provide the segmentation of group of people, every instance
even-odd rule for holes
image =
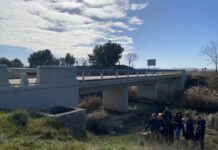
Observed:
[[[155,140],[155,141],[159,140],[163,140],[172,143],[174,142],[174,135],[177,140],[180,140],[181,136],[181,134],[184,138],[185,143],[186,145],[189,141],[193,141],[193,145],[196,145],[197,141],[199,143],[202,150],[204,149],[204,145],[205,129],[206,122],[201,116],[197,116],[194,120],[192,117],[189,112],[183,115],[181,112],[177,112],[174,117],[172,114],[168,109],[167,107],[166,107],[164,112],[156,114],[157,113],[152,114],[151,118],[145,126],[145,129],[148,129],[150,132],[150,140]],[[194,129],[195,125],[196,123],[196,129],[195,127]]]

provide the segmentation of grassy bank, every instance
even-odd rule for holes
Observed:
[[[15,150],[13,149],[30,150],[28,149],[59,150],[139,150],[164,149],[174,150],[177,149],[193,149],[189,146],[184,148],[184,144],[180,141],[172,145],[161,143],[150,143],[137,135],[141,130],[144,122],[143,117],[132,118],[128,121],[124,122],[125,126],[128,126],[130,130],[125,130],[127,131],[116,135],[97,135],[87,130],[87,134],[80,137],[74,136],[74,133],[68,129],[60,126],[57,126],[54,121],[46,117],[44,117],[34,114],[29,113],[25,111],[18,111],[14,112],[0,112],[0,149],[5,150]],[[208,128],[206,138],[206,149],[214,149],[218,148],[218,144],[217,131]]]

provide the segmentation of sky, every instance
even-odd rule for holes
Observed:
[[[5,57],[10,59],[17,58],[21,59],[28,66],[27,57],[36,50],[50,49],[57,58],[62,57],[68,52],[72,54],[77,58],[86,58],[88,54],[92,53],[94,46],[105,43],[109,40],[121,44],[125,49],[124,54],[134,51],[138,56],[138,60],[133,64],[137,68],[143,68],[147,67],[147,59],[157,59],[157,68],[213,68],[213,64],[208,64],[205,57],[200,54],[202,47],[212,41],[218,41],[218,0],[0,0],[0,57]],[[122,57],[121,64],[128,64]]]

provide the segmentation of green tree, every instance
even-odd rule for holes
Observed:
[[[11,67],[23,67],[23,64],[18,58],[14,58],[16,59],[11,60]]]
[[[9,60],[6,58],[2,57],[1,59],[0,57],[0,64],[4,64],[8,66],[9,67],[11,67],[11,63],[10,60]]]
[[[75,61],[75,57],[74,56],[69,54],[68,52],[65,57],[65,61],[66,65],[74,65]]]
[[[108,42],[102,45],[97,45],[93,50],[93,54],[88,55],[89,59],[89,62],[93,65],[110,66],[114,66],[119,60],[122,56],[122,52],[124,51],[124,47],[123,49],[120,44],[114,43],[113,43],[110,41],[108,41]]]
[[[37,67],[39,65],[58,65],[60,64],[60,60],[55,58],[49,49],[45,49],[47,50],[40,50],[31,54],[28,59],[28,60],[30,67]]]

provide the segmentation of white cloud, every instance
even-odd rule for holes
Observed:
[[[86,4],[87,4],[91,6],[101,6],[108,5],[116,3],[117,0],[81,0]]]
[[[24,47],[32,50],[51,49],[57,56],[62,56],[69,52],[78,57],[84,57],[91,52],[94,45],[98,44],[99,41],[104,41],[111,40],[121,44],[128,50],[133,48],[133,38],[124,35],[125,31],[131,31],[135,29],[134,25],[138,25],[144,22],[137,17],[138,16],[132,17],[127,16],[129,11],[133,10],[128,0],[51,0],[1,0],[0,11],[0,45],[6,45]]]
[[[135,3],[131,4],[130,10],[131,9],[133,11],[137,10],[141,10],[147,7],[149,3],[148,2],[148,1],[143,2],[145,3]]]
[[[130,17],[128,21],[130,24],[135,25],[142,25],[144,21],[140,19],[136,16],[132,17]]]

